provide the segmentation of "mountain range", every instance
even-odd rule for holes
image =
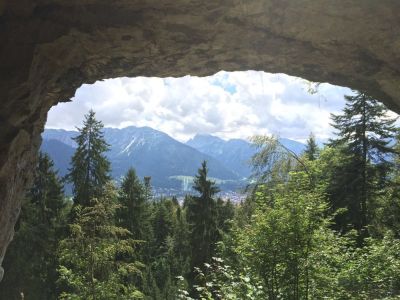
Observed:
[[[186,144],[218,160],[227,166],[241,178],[249,178],[252,172],[252,169],[249,163],[251,157],[256,153],[257,149],[250,143],[241,139],[233,139],[226,141],[220,138],[210,135],[198,135],[186,142]],[[281,138],[280,143],[287,148],[293,151],[294,153],[299,154],[305,149],[305,145],[301,143],[285,138]]]
[[[232,190],[244,186],[251,173],[251,169],[248,162],[256,150],[250,143],[244,140],[236,139],[226,141],[220,138],[210,135],[197,135],[185,143],[179,142],[163,132],[147,127],[137,127],[132,126],[121,129],[111,128],[104,128],[104,138],[110,146],[110,150],[106,154],[111,163],[113,179],[119,180],[124,176],[129,167],[134,167],[139,177],[151,176],[152,185],[156,188],[179,190],[187,189],[193,177],[196,173],[202,161],[207,160],[209,169],[209,176],[215,178],[223,190]],[[71,158],[77,145],[71,138],[77,136],[78,132],[59,129],[45,129],[42,135],[43,140],[41,150],[49,154],[61,176],[67,175]],[[282,144],[298,154],[304,150],[304,144],[288,139],[281,139]]]

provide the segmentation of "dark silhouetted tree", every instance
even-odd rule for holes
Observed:
[[[333,126],[337,131],[337,138],[329,142],[331,146],[340,148],[343,158],[343,164],[339,165],[334,176],[342,178],[336,186],[333,182],[330,187],[331,202],[334,209],[342,207],[337,203],[345,204],[344,208],[348,209],[348,219],[359,232],[365,232],[366,227],[369,223],[368,216],[368,206],[375,196],[377,191],[383,188],[388,182],[387,176],[392,164],[390,156],[394,151],[390,143],[395,136],[396,130],[394,126],[395,119],[388,117],[388,111],[383,104],[362,92],[358,92],[351,96],[345,96],[346,105],[341,115],[332,115]],[[340,229],[344,228],[347,224],[337,224]]]
[[[82,128],[78,128],[79,134],[77,137],[73,138],[77,145],[76,151],[72,158],[71,167],[67,176],[68,180],[73,183],[74,203],[89,207],[91,199],[101,196],[105,184],[109,181],[110,163],[104,153],[109,150],[109,145],[105,141],[103,131],[102,133],[103,126],[102,122],[96,120],[94,111],[91,109],[85,118]]]
[[[313,161],[318,158],[319,150],[319,148],[316,142],[315,137],[312,133],[311,133],[307,141],[306,148],[304,151],[304,153],[307,159],[311,161]]]
[[[147,202],[146,195],[146,190],[144,186],[137,176],[134,169],[130,168],[126,174],[122,182],[120,191],[119,202],[121,206],[117,211],[117,218],[120,225],[121,226],[127,229],[131,232],[134,239],[141,240],[145,240],[150,237],[149,203]]]
[[[207,177],[208,171],[207,164],[204,160],[195,178],[193,188],[200,195],[191,197],[187,206],[187,217],[190,233],[191,255],[191,267],[202,267],[204,263],[209,262],[214,253],[217,240],[219,236],[217,228],[217,217],[216,202],[213,196],[220,191],[219,190],[214,181],[209,180]]]

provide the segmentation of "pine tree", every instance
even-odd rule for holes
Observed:
[[[316,159],[317,159],[319,153],[319,149],[317,144],[315,140],[315,136],[311,133],[307,141],[306,150],[305,148],[304,153],[308,160],[313,161]]]
[[[101,196],[105,183],[109,181],[110,163],[105,156],[104,152],[108,151],[109,147],[104,138],[102,122],[96,120],[94,111],[91,109],[85,118],[82,128],[78,128],[79,134],[77,137],[73,138],[77,145],[76,151],[72,158],[71,167],[67,176],[68,180],[73,183],[74,203],[89,207],[91,199]]]
[[[63,187],[53,168],[53,163],[47,154],[40,153],[32,187],[28,192],[26,197],[23,201],[23,206],[14,240],[10,247],[4,263],[6,275],[0,286],[0,299],[21,299],[21,292],[28,299],[56,299],[55,283],[57,278],[57,264],[56,251],[59,240],[63,237],[66,217],[66,208],[67,204],[64,198]]]
[[[337,204],[339,199],[335,199],[335,194],[340,196],[346,202],[349,216],[353,225],[360,233],[365,232],[366,227],[369,223],[368,216],[368,206],[375,196],[376,191],[380,189],[386,185],[388,181],[387,175],[391,165],[389,157],[394,151],[390,144],[390,140],[395,136],[396,131],[394,125],[395,119],[388,117],[388,110],[376,100],[365,94],[360,92],[352,96],[344,96],[347,102],[342,115],[332,115],[333,124],[332,125],[337,131],[338,138],[330,141],[330,145],[341,149],[344,157],[344,165],[339,166],[336,176],[343,178],[340,182],[340,186],[330,186],[332,204],[334,208],[340,208]],[[342,229],[346,224],[339,224]]]
[[[208,170],[206,161],[204,161],[199,169],[194,181],[193,189],[199,193],[199,196],[192,196],[187,205],[187,218],[190,232],[191,256],[191,268],[198,267],[202,268],[205,262],[210,262],[215,250],[215,244],[218,239],[216,202],[213,197],[219,190],[215,183],[207,178]]]

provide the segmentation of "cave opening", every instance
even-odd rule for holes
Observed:
[[[243,199],[244,195],[240,191],[244,189],[252,173],[250,160],[255,151],[248,140],[255,135],[277,135],[299,155],[304,148],[304,144],[312,132],[320,146],[334,133],[330,125],[330,114],[339,112],[344,106],[344,95],[352,93],[350,89],[328,84],[313,83],[298,77],[254,71],[229,72],[221,71],[208,77],[186,76],[177,78],[139,77],[132,78],[124,77],[104,80],[82,85],[70,102],[59,103],[49,111],[42,142],[41,150],[50,153],[61,176],[65,176],[76,144],[71,138],[77,134],[76,128],[80,128],[85,115],[92,108],[96,113],[96,118],[104,123],[106,139],[111,146],[108,156],[112,162],[111,173],[113,178],[120,182],[130,166],[135,168],[140,178],[151,177],[156,197],[178,195],[182,199],[191,189],[194,175],[202,160],[209,160],[210,175],[222,185],[221,197]],[[71,193],[71,187],[67,185],[66,192]]]
[[[181,76],[185,74],[207,75],[219,70],[239,70],[254,69],[282,72],[368,91],[393,109],[399,111],[399,71],[399,24],[398,19],[399,5],[393,1],[379,2],[348,1],[339,7],[336,3],[257,1],[246,3],[215,2],[206,5],[196,1],[145,1],[140,3],[125,1],[102,3],[95,0],[82,3],[78,1],[50,3],[38,1],[16,3],[6,0],[0,2],[0,35],[4,42],[1,47],[0,56],[2,81],[0,87],[4,100],[0,117],[0,241],[0,265],[13,235],[13,227],[18,218],[21,199],[32,180],[32,173],[41,141],[40,137],[49,109],[60,101],[67,101],[83,82],[94,82],[102,78],[125,76]],[[0,266],[0,278],[4,273]],[[324,99],[316,101],[323,104]]]
[[[313,83],[298,77],[254,71],[229,72],[221,71],[213,75],[205,77],[187,76],[178,78],[140,77],[131,78],[123,77],[98,81],[93,84],[83,84],[69,101],[60,103],[50,109],[42,136],[41,152],[47,153],[52,160],[59,176],[64,177],[71,169],[71,159],[78,146],[73,139],[78,135],[76,129],[81,127],[90,110],[95,112],[97,120],[102,122],[104,137],[110,147],[106,155],[111,164],[111,175],[119,198],[124,193],[122,189],[130,168],[134,168],[139,181],[146,187],[152,186],[146,193],[153,210],[151,220],[156,240],[163,239],[158,247],[163,247],[164,243],[171,242],[171,237],[158,235],[156,228],[163,228],[165,209],[173,207],[170,214],[176,216],[180,210],[187,212],[190,197],[196,197],[191,188],[195,183],[194,177],[202,161],[207,161],[210,179],[221,188],[217,195],[220,207],[233,203],[233,207],[239,207],[246,202],[247,195],[241,191],[250,183],[252,170],[247,164],[255,152],[248,139],[254,135],[276,136],[281,144],[291,153],[300,158],[307,148],[306,143],[311,133],[320,148],[335,134],[331,122],[331,114],[339,114],[345,106],[344,96],[357,94],[350,89],[325,83]],[[12,279],[5,278],[4,285],[14,280],[24,293],[26,287],[15,278],[7,256],[3,266]],[[73,197],[71,184],[64,187],[68,210],[73,209]],[[146,271],[151,270],[152,259],[150,255]],[[17,230],[17,246],[20,242],[20,236]],[[155,221],[159,216],[162,220],[161,225]],[[159,282],[157,288],[162,289],[164,285]],[[10,245],[13,252],[16,246]],[[15,253],[9,257],[15,259]],[[163,276],[164,271],[157,275]]]

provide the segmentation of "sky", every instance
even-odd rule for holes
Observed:
[[[91,84],[84,84],[77,90],[72,102],[60,103],[49,111],[46,128],[74,129],[81,126],[85,114],[92,108],[96,113],[97,119],[102,121],[106,127],[148,126],[164,132],[181,141],[185,141],[197,134],[211,134],[225,139],[238,138],[246,139],[256,134],[274,135],[304,142],[312,131],[317,139],[323,141],[332,136],[333,130],[330,125],[330,113],[340,113],[344,105],[344,94],[352,94],[350,89],[323,83],[317,86],[302,79],[282,74],[272,74],[258,71],[230,72],[221,71],[212,76],[206,77],[187,76],[179,78],[153,78],[145,77],[108,79]]]

